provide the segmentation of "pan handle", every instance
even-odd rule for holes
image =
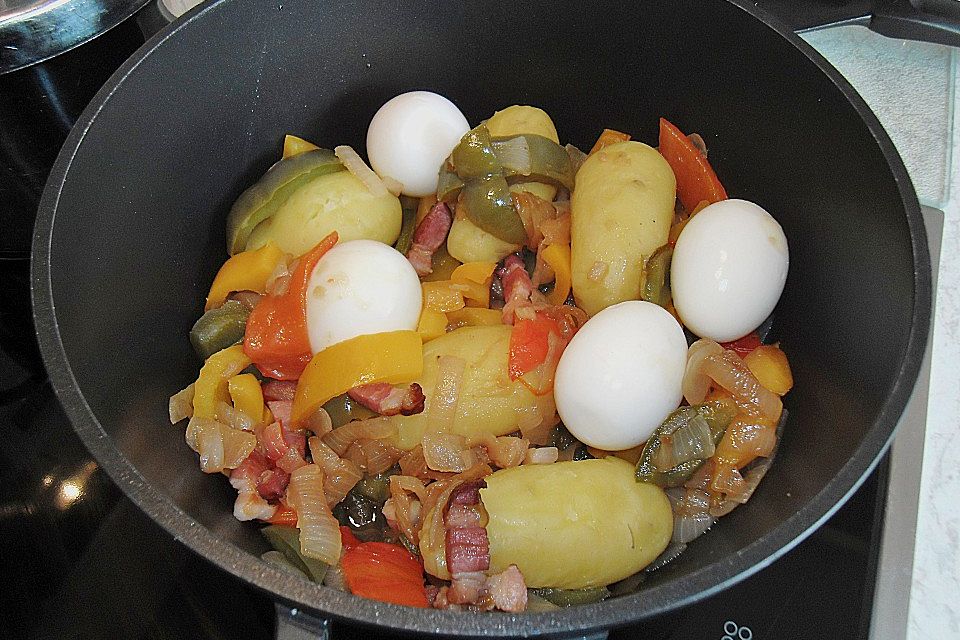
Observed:
[[[765,7],[799,32],[846,24],[859,24],[888,37],[932,42],[960,48],[960,0],[874,0],[869,3],[852,3],[825,6],[821,3],[799,4],[789,0],[768,0]]]
[[[960,3],[956,0],[874,0],[874,12],[870,19],[869,26],[872,30],[887,36],[898,38],[927,41],[960,48]]]
[[[297,608],[292,608],[280,603],[275,603],[276,624],[275,631],[275,640],[330,640],[330,625],[328,619],[318,617]]]

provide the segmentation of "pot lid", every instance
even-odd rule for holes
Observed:
[[[151,0],[0,0],[0,74],[10,72],[53,57],[87,41],[112,28],[138,11]]]

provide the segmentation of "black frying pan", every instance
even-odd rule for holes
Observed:
[[[854,491],[885,449],[914,384],[928,330],[931,297],[929,255],[917,201],[905,169],[881,126],[844,80],[794,34],[770,22],[748,2],[716,0],[621,2],[423,2],[404,7],[390,2],[225,0],[202,8],[153,39],[119,70],[81,117],[57,160],[41,203],[34,244],[34,303],[40,343],[53,384],[83,441],[131,499],[171,534],[221,568],[270,593],[279,601],[325,616],[408,631],[470,635],[575,634],[620,625],[694,602],[758,571],[805,537]],[[204,476],[165,413],[167,397],[193,380],[199,365],[185,337],[224,253],[223,221],[231,201],[278,157],[281,135],[291,131],[330,147],[344,142],[362,150],[366,124],[379,105],[400,91],[430,89],[450,97],[474,123],[511,103],[534,103],[551,113],[563,140],[588,148],[603,126],[626,131],[655,144],[658,115],[705,136],[713,162],[730,195],[759,202],[779,219],[791,244],[791,270],[774,328],[792,362],[797,385],[785,402],[791,416],[776,463],[749,504],[733,512],[671,564],[652,574],[640,594],[547,614],[481,615],[408,609],[318,587],[269,567],[256,557],[265,547],[255,527],[232,519],[230,486],[221,478]]]

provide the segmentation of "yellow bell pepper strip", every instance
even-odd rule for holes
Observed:
[[[248,373],[234,376],[228,380],[228,388],[234,407],[253,420],[260,421],[264,415],[264,401],[260,381],[252,374]]]
[[[318,146],[303,139],[296,136],[287,134],[284,138],[283,147],[282,158],[287,158],[298,155],[305,152],[319,149]]]
[[[760,384],[780,396],[784,395],[793,387],[793,376],[786,356],[778,345],[759,345],[744,357],[744,362],[757,379]]]
[[[503,323],[502,311],[494,309],[466,307],[462,309],[449,312],[446,316],[448,320],[448,329],[453,329],[465,326],[495,326]]]
[[[677,195],[686,211],[692,211],[701,200],[707,200],[712,203],[728,198],[725,190],[707,159],[677,127],[665,119],[659,118],[659,145],[658,150],[671,167],[675,175]]]
[[[287,291],[281,295],[266,295],[252,311],[247,322],[244,344],[244,351],[265,376],[281,380],[296,380],[310,361],[311,349],[306,324],[306,305],[307,286],[315,266],[326,252],[338,242],[338,233],[332,232],[301,258],[291,276]]]
[[[205,311],[220,307],[230,293],[237,291],[253,291],[264,294],[266,282],[281,261],[285,259],[285,254],[272,240],[259,249],[238,253],[227,260],[218,272],[212,284],[206,300]]]
[[[423,366],[423,350],[420,335],[414,331],[403,330],[358,336],[333,345],[317,353],[308,364],[298,382],[292,409],[292,421],[295,426],[308,418],[317,407],[357,386],[378,382],[393,384],[415,380],[421,375]]]
[[[443,313],[463,308],[465,304],[462,290],[451,287],[452,283],[449,279],[444,281],[422,282],[423,298],[423,308]]]
[[[555,284],[553,290],[547,295],[547,299],[550,304],[558,306],[564,304],[569,295],[572,281],[571,270],[571,251],[568,244],[551,244],[542,249],[541,255],[544,260],[553,270],[555,274]]]
[[[195,390],[193,404],[195,417],[211,419],[219,419],[217,408],[219,402],[230,402],[230,397],[228,387],[228,380],[250,365],[251,361],[244,351],[243,346],[238,344],[219,351],[208,358],[202,368],[195,384]]]
[[[489,308],[489,296],[492,277],[496,264],[492,262],[470,262],[458,266],[451,275],[450,279],[453,284],[457,285],[466,301],[475,301],[480,307]]]
[[[441,312],[435,311],[431,309],[424,308],[421,313],[417,328],[417,332],[424,343],[445,334],[448,321],[447,315]]]

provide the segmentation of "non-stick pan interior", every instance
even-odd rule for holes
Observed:
[[[850,101],[810,53],[735,5],[724,1],[410,3],[227,0],[204,9],[144,47],[94,102],[65,147],[44,197],[38,226],[35,279],[38,327],[50,372],[81,435],[125,490],[169,530],[222,567],[282,596],[324,611],[414,630],[479,634],[569,630],[626,622],[690,600],[766,561],[824,517],[853,488],[885,446],[913,382],[926,330],[929,281],[925,241],[910,183],[888,140],[857,98]],[[797,385],[785,401],[791,415],[777,461],[749,504],[723,519],[673,563],[650,576],[643,595],[545,616],[471,616],[410,611],[309,587],[266,567],[254,557],[265,548],[253,525],[236,522],[231,515],[233,492],[222,476],[204,476],[183,440],[183,429],[166,421],[167,397],[193,380],[200,365],[186,338],[215,271],[226,257],[223,224],[229,206],[241,191],[279,157],[282,135],[291,132],[328,147],[349,143],[362,152],[366,126],[378,106],[397,93],[415,89],[435,90],[453,100],[474,124],[510,103],[535,104],[552,114],[563,141],[588,149],[604,126],[629,132],[655,146],[658,116],[703,135],[713,164],[731,196],[759,202],[782,223],[791,247],[790,275],[773,327],[792,364]]]

